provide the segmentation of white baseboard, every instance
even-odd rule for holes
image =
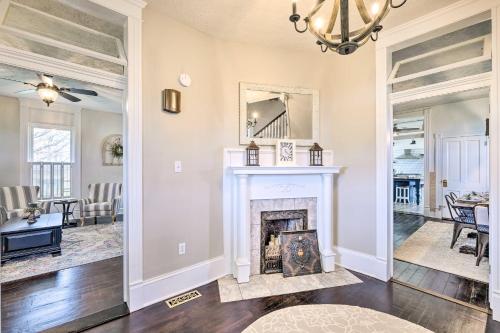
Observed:
[[[492,309],[492,316],[493,320],[498,321],[500,321],[500,291],[498,290],[493,290],[491,293],[491,299],[489,300],[490,304],[490,308]]]
[[[156,277],[132,285],[130,289],[131,291],[130,295],[131,301],[131,311],[135,311],[161,301],[214,281],[225,275],[226,275],[224,257],[220,256],[215,258]]]
[[[336,259],[336,263],[340,266],[375,278],[384,281],[388,281],[387,274],[387,261],[380,259],[373,255],[369,255],[364,253],[340,247],[336,247],[335,250],[337,253]]]

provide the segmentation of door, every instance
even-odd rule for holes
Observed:
[[[447,137],[442,139],[442,162],[440,186],[442,190],[441,201],[441,210],[443,218],[450,218],[448,207],[444,196],[452,192],[456,193],[459,196],[473,191],[480,192],[485,192],[489,191],[488,169],[488,142],[486,136],[475,136]]]

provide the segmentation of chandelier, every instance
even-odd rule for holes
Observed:
[[[292,0],[292,14],[289,19],[294,25],[296,32],[303,33],[309,30],[317,39],[317,43],[320,47],[322,52],[333,51],[343,55],[348,55],[353,53],[370,39],[374,41],[378,40],[378,34],[383,28],[381,22],[389,12],[391,8],[398,8],[403,6],[407,0],[402,0],[400,4],[395,4],[393,0],[372,0],[370,12],[365,3],[366,0],[354,0],[360,16],[364,23],[363,26],[355,30],[350,30],[349,5],[349,0],[332,0],[333,5],[329,21],[325,23],[323,18],[317,15],[327,0],[318,0],[309,13],[304,19],[305,26],[302,30],[297,26],[301,18],[297,11],[297,0]],[[333,31],[340,12],[340,33],[333,33]]]

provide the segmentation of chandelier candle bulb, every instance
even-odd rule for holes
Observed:
[[[385,18],[391,9],[402,7],[408,0],[401,0],[396,4],[397,0],[378,0],[374,2],[370,1],[371,7],[367,7],[366,0],[356,0],[356,8],[363,21],[363,26],[351,29],[350,24],[350,16],[352,9],[349,8],[349,0],[330,0],[333,4],[333,11],[326,23],[322,18],[317,16],[327,1],[325,0],[319,0],[312,8],[307,16],[303,18],[297,11],[296,0],[292,0],[292,15],[288,18],[293,24],[296,31],[302,33],[309,30],[313,35],[322,52],[326,52],[329,49],[342,55],[348,55],[354,53],[357,49],[365,44],[370,40],[375,41],[378,39],[378,34],[382,29],[381,21]],[[340,33],[333,33],[333,30],[339,20]],[[302,30],[298,26],[299,21],[303,21],[305,26]],[[320,31],[326,24],[326,31]]]

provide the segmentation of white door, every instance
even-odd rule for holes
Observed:
[[[472,191],[481,192],[489,191],[488,168],[488,142],[486,136],[476,136],[450,137],[442,139],[442,155],[441,184],[442,218],[450,218],[448,207],[444,196],[448,193],[453,192],[460,196]]]

